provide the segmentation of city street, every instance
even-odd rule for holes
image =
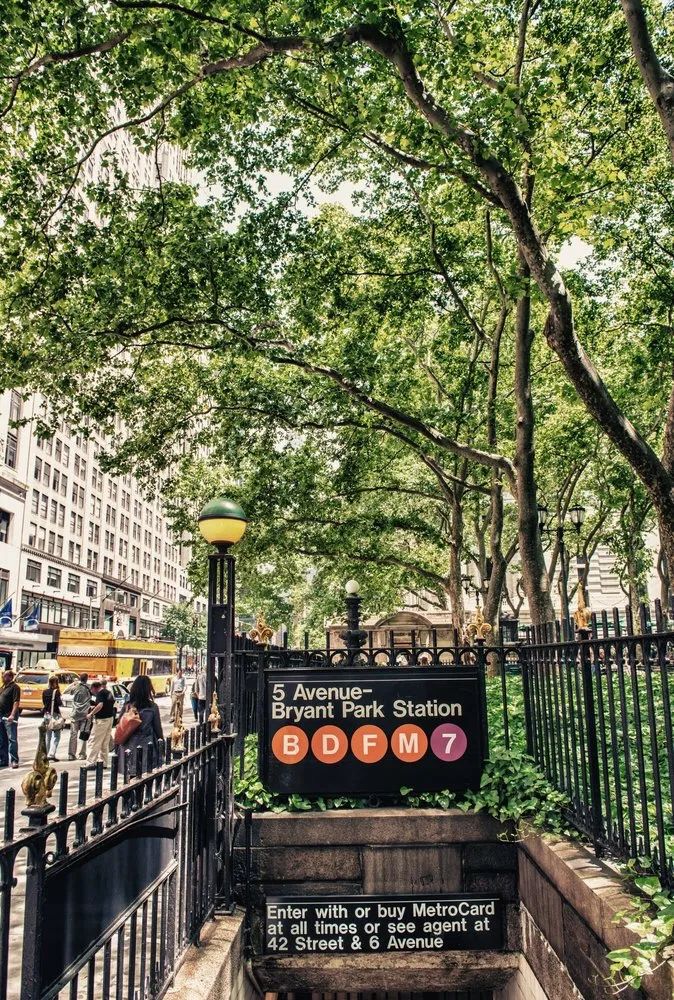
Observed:
[[[0,814],[4,815],[4,793],[10,788],[16,789],[17,813],[22,808],[23,798],[21,783],[26,774],[31,770],[37,749],[38,729],[42,716],[32,711],[24,711],[19,721],[19,751],[20,767],[15,770],[10,768],[0,769]],[[58,761],[53,765],[60,775],[64,770],[70,774],[69,798],[76,796],[80,769],[83,761],[68,761],[68,743],[70,730],[67,726],[63,731],[57,753]],[[165,738],[170,737],[171,725],[169,721],[170,700],[166,695],[157,699],[160,711]],[[188,703],[189,716],[185,716],[184,723],[187,728],[193,721]],[[57,804],[58,785],[52,796],[52,801]]]

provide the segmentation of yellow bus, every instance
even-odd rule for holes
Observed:
[[[172,677],[176,670],[177,660],[175,643],[141,638],[127,639],[115,638],[113,632],[98,630],[86,630],[62,628],[59,636],[57,658],[60,668],[78,673],[85,672],[92,676],[100,674],[122,681],[128,681],[139,675],[145,674],[151,677],[157,695],[168,692]]]

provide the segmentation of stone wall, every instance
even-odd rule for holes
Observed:
[[[550,998],[580,996],[589,1000],[608,1000],[615,995],[615,988],[607,984],[608,965],[606,952],[628,946],[637,938],[616,915],[630,910],[632,901],[618,875],[579,843],[560,839],[533,837],[520,844],[519,871],[519,891],[523,913],[523,952],[537,979]],[[620,993],[621,1000],[633,1000],[645,996],[654,1000],[671,1000],[674,996],[674,963],[666,962],[653,974],[645,979],[639,993],[628,988]],[[579,990],[574,995],[568,992],[568,978]]]
[[[517,892],[517,845],[504,842],[504,828],[486,815],[450,810],[416,810],[395,808],[302,814],[259,814],[253,820],[252,875],[259,888],[257,919],[253,921],[253,941],[261,951],[261,908],[264,895],[291,895],[418,894],[468,892],[500,894],[505,902],[505,952],[481,951],[352,955],[265,956],[254,959],[255,973],[266,990],[289,992],[301,989],[350,991],[371,990],[414,991],[444,991],[468,989],[495,989],[504,985],[518,966],[520,924]],[[240,873],[245,853],[239,848],[237,869]]]
[[[317,993],[398,992],[444,992],[473,989],[494,990],[494,1000],[607,1000],[616,993],[606,982],[606,951],[631,944],[636,938],[615,915],[628,909],[631,901],[616,873],[576,842],[536,837],[517,843],[503,840],[508,831],[485,815],[439,810],[380,809],[308,814],[260,814],[253,819],[251,861],[258,894],[253,894],[252,938],[258,955],[251,965],[242,958],[242,917],[221,917],[206,926],[201,948],[191,949],[169,996],[173,1000],[254,1000],[256,987],[275,993],[307,989]],[[461,892],[500,893],[506,902],[506,951],[360,954],[356,955],[318,954],[282,957],[260,956],[260,919],[264,895],[428,894]],[[674,996],[674,965],[670,961],[645,980],[639,993],[627,990],[620,994],[622,1000],[671,1000]],[[245,849],[240,839],[235,858],[238,879],[244,875]]]
[[[199,946],[190,948],[178,972],[173,987],[166,993],[166,1000],[259,1000],[259,993],[249,974],[243,954],[243,932],[244,920],[242,912],[232,916],[219,916],[208,922],[202,929]]]

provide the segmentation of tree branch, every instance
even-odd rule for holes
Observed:
[[[649,30],[643,3],[639,0],[620,0],[627,26],[634,56],[649,94],[659,116],[669,144],[670,154],[674,161],[674,77],[664,68],[655,51]]]

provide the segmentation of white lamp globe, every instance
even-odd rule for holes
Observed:
[[[357,581],[352,579],[346,582],[345,589],[346,593],[350,596],[354,596],[358,595],[359,591],[359,585]]]

